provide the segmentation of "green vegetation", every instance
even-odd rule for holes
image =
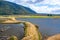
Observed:
[[[17,40],[19,39],[15,36],[11,36],[8,40]]]
[[[20,18],[60,18],[60,16],[40,16],[28,15],[0,15],[0,18],[13,18],[11,17]]]
[[[0,15],[25,15],[32,14],[36,14],[36,12],[27,7],[21,6],[23,5],[18,5],[18,4],[6,1],[2,0],[0,0]]]

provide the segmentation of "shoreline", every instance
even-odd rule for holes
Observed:
[[[38,16],[32,15],[0,15],[0,18],[13,18],[11,17],[20,18],[60,18],[60,16],[40,16],[36,15]]]

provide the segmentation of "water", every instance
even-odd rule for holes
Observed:
[[[22,25],[18,24],[0,24],[0,35],[1,37],[5,36],[9,37],[10,36],[15,36],[19,38],[17,39],[22,39],[24,35],[24,30]],[[3,30],[3,31],[2,32],[2,30]]]
[[[31,22],[38,25],[40,33],[41,31],[43,35],[44,34],[51,35],[60,33],[60,18],[54,19],[56,18],[18,18],[18,20],[22,20]]]
[[[55,19],[53,18],[17,18],[17,20],[19,20],[28,21],[33,23],[37,25],[38,25],[39,29],[39,30],[42,34],[43,35],[47,34],[47,36],[50,35],[56,34],[60,33],[60,18]],[[20,24],[0,24],[0,36],[9,36],[14,35],[18,37],[20,39],[23,37],[24,33],[24,29],[23,28],[24,26]],[[1,30],[4,29],[4,31],[2,33]]]

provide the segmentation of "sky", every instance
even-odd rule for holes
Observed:
[[[36,12],[39,13],[47,13],[52,14],[50,13],[56,14],[60,14],[60,0],[6,0],[12,2],[13,2],[17,4],[25,6],[30,8]]]

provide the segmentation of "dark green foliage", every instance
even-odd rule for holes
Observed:
[[[47,16],[52,16],[52,14],[47,14]]]
[[[35,14],[37,13],[29,8],[19,5],[16,4],[11,2],[5,1],[0,1],[0,15],[16,15],[14,14],[19,15],[19,14],[22,15],[27,15],[31,14]]]

